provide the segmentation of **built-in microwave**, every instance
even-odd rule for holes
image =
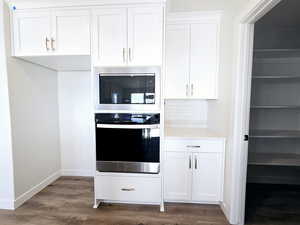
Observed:
[[[160,67],[124,67],[114,68],[103,67],[101,68],[95,68],[95,108],[99,110],[148,110],[159,110],[160,106],[160,88],[161,84],[160,75]]]

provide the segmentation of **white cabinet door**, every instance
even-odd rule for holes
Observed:
[[[192,200],[202,202],[216,202],[221,200],[222,180],[222,154],[216,153],[193,153],[193,167]]]
[[[177,200],[182,201],[191,199],[191,167],[190,154],[183,152],[166,152],[165,166],[164,177],[164,196],[166,200]]]
[[[101,9],[94,11],[93,21],[94,25],[93,33],[94,31],[93,40],[93,45],[94,63],[98,65],[105,66],[123,66],[127,64],[127,8],[122,8],[120,9]]]
[[[50,49],[51,22],[51,17],[50,10],[31,10],[27,12],[15,13],[14,16],[14,41],[15,55],[18,56],[26,55],[30,56],[39,55],[44,55],[48,54],[51,50]]]
[[[192,98],[215,99],[217,98],[217,88],[218,60],[218,36],[219,30],[217,24],[209,23],[201,23],[197,24],[191,24],[191,62],[190,74],[191,96]]]
[[[59,11],[54,11],[52,19],[53,19],[52,26],[53,29],[51,42],[52,46],[51,47],[55,54],[66,55],[90,55],[90,16],[88,10],[57,10]]]
[[[129,44],[128,48],[129,64],[141,66],[142,65],[162,65],[162,56],[163,34],[163,9],[160,7],[149,7],[141,8],[128,8],[128,38]]]
[[[190,32],[189,25],[186,24],[182,25],[168,25],[166,33],[166,71],[165,94],[165,98],[170,99],[176,99],[187,98],[189,95],[189,72],[190,36]]]

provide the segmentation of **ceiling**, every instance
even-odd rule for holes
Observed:
[[[294,27],[299,26],[300,28],[300,0],[283,0],[256,23],[256,25],[263,26],[275,26],[290,27]]]

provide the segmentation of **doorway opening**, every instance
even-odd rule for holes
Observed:
[[[300,224],[300,100],[300,17],[299,13],[300,5],[299,0],[283,0],[254,24],[253,60],[252,58],[251,85],[248,118],[248,128],[249,132],[246,196],[245,225],[273,224]]]

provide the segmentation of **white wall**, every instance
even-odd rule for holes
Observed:
[[[92,110],[91,89],[91,76],[89,71],[85,72],[59,72],[58,76],[59,92],[59,107],[60,129],[60,136],[61,162],[62,174],[65,175],[93,176],[93,170],[94,166],[93,157],[94,152],[93,149],[93,128],[91,121]]]
[[[59,128],[58,119],[57,72],[19,60],[10,56],[10,37],[8,8],[5,12],[6,29],[6,37],[8,77],[9,90],[12,131],[14,170],[15,190],[15,206],[21,204],[47,184],[59,176],[60,172]]]
[[[219,96],[218,100],[212,100],[208,101],[208,127],[213,130],[227,137],[229,136],[232,123],[231,116],[233,108],[234,68],[235,70],[234,59],[235,53],[237,46],[236,41],[236,33],[237,25],[235,19],[249,0],[212,0],[208,1],[192,0],[170,0],[168,8],[171,12],[178,11],[196,11],[219,10],[223,10],[223,16],[221,26],[220,60],[219,79]],[[231,165],[231,148],[230,143],[227,142],[226,152],[224,196],[224,202],[223,207],[227,217],[230,219],[230,213],[232,202],[231,203],[232,197],[231,192],[232,188]]]
[[[4,30],[3,11],[3,3],[4,2],[0,1],[0,209],[13,209],[14,192],[13,175],[12,145],[11,140],[11,128],[10,119],[9,100],[7,80],[6,53],[5,52]]]

